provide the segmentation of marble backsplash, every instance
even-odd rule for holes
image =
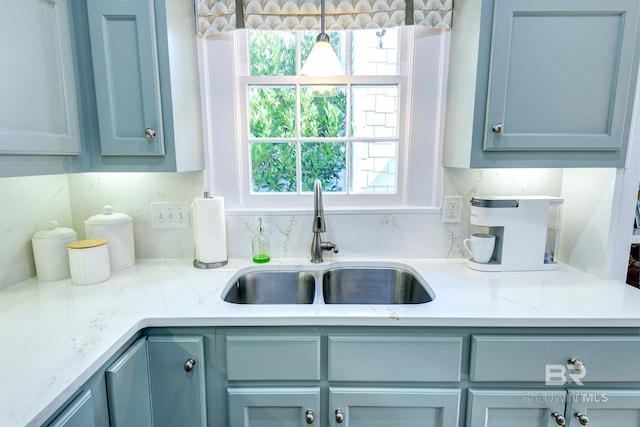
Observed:
[[[0,290],[36,275],[30,238],[35,231],[45,228],[49,219],[56,219],[63,226],[75,228],[79,238],[84,237],[84,220],[100,212],[105,204],[111,204],[116,211],[128,213],[134,220],[137,258],[192,258],[194,250],[192,229],[157,229],[151,227],[150,202],[189,202],[203,193],[203,172],[183,173],[94,173],[0,179],[0,197],[7,208],[0,211],[1,234],[0,245]],[[337,254],[327,254],[327,257],[411,257],[437,258],[465,256],[462,241],[472,230],[468,222],[470,204],[463,203],[462,222],[458,224],[444,224],[438,209],[392,213],[338,213],[325,208],[327,231],[322,239],[335,242],[341,251]],[[561,195],[562,169],[516,170],[501,169],[491,170],[445,169],[443,184],[443,195],[460,195],[466,203],[474,195],[536,194]],[[309,256],[311,237],[311,207],[295,215],[271,214],[260,215],[271,240],[272,258],[304,258]],[[229,257],[251,257],[251,240],[256,231],[258,215],[243,215],[236,212],[226,215]]]

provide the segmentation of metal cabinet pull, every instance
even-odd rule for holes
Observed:
[[[504,128],[502,123],[499,123],[492,126],[492,130],[494,133],[501,134]]]
[[[581,371],[584,369],[584,365],[582,361],[579,360],[574,357],[570,357],[567,362],[568,364],[573,366],[573,368],[577,371]]]
[[[192,358],[190,358],[185,362],[184,366],[184,370],[187,372],[191,372],[193,369],[196,363],[196,360]]]
[[[314,420],[314,411],[310,409],[306,411],[305,418],[307,424],[313,424]]]
[[[564,426],[566,422],[565,417],[561,414],[558,412],[556,411],[551,414],[551,417],[555,419],[556,423],[560,426]]]
[[[150,138],[155,138],[156,136],[156,130],[150,128],[146,128],[144,134],[145,137]]]
[[[581,412],[579,411],[574,413],[575,418],[577,418],[580,425],[584,426],[588,426],[589,422],[589,418]]]
[[[335,419],[337,423],[342,423],[344,420],[344,414],[342,410],[341,409],[337,409],[335,412]]]

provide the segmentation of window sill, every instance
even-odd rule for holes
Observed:
[[[334,215],[396,215],[419,214],[436,214],[440,215],[443,210],[439,207],[412,207],[384,208],[328,208],[324,207],[325,214]],[[309,208],[261,209],[242,209],[234,208],[225,210],[226,216],[286,216],[311,215],[313,208],[311,205]]]

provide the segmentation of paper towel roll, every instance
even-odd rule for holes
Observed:
[[[202,263],[218,263],[227,261],[227,247],[225,221],[224,197],[214,197],[212,198],[195,198],[193,202],[193,217],[194,229],[195,251],[196,260]]]

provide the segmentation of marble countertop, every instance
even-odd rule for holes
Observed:
[[[250,268],[289,269],[293,265],[312,270],[319,268],[305,260],[277,260],[258,268],[245,259],[231,259],[227,266],[212,271],[192,268],[191,260],[142,260],[128,270],[113,272],[109,281],[89,286],[75,286],[68,280],[42,282],[32,279],[0,292],[0,327],[2,342],[0,353],[0,426],[40,425],[107,361],[129,339],[142,328],[172,326],[311,325],[407,326],[578,327],[640,327],[640,291],[621,282],[599,279],[566,265],[560,265],[556,271],[526,272],[479,272],[467,268],[465,260],[421,259],[398,259],[375,263],[386,265],[404,264],[422,276],[435,294],[435,300],[427,304],[401,306],[377,305],[240,305],[225,303],[221,298],[222,291],[239,269]],[[352,259],[324,263],[321,268],[337,265],[367,265],[372,261]]]

